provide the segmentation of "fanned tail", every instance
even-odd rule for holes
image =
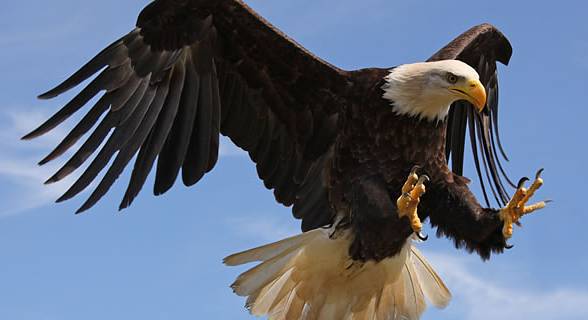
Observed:
[[[451,294],[440,278],[423,256],[409,241],[398,255],[376,263],[372,261],[364,263],[350,260],[348,253],[351,237],[349,233],[340,235],[334,238],[330,237],[332,230],[324,229],[318,229],[286,239],[229,256],[224,260],[225,264],[233,266],[256,261],[262,262],[239,276],[232,286],[236,294],[248,297],[246,305],[252,314],[257,316],[268,315],[271,320],[310,320],[315,319],[372,320],[418,320],[426,307],[425,297],[434,306],[443,308],[450,302]]]

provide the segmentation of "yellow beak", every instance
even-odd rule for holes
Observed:
[[[450,90],[455,93],[456,93],[474,105],[480,113],[485,107],[487,98],[485,88],[479,80],[468,80],[465,85],[451,87]]]

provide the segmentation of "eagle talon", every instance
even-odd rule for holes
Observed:
[[[424,194],[426,189],[424,183],[430,181],[430,178],[426,175],[419,176],[416,172],[422,168],[416,164],[412,169],[407,179],[402,188],[402,194],[397,200],[397,204],[398,214],[400,218],[406,216],[408,217],[413,231],[417,236],[417,237],[423,241],[427,241],[428,236],[423,236],[420,232],[422,228],[422,224],[417,212],[417,208],[420,201],[420,197]]]
[[[536,180],[540,179],[542,174],[544,170],[544,168],[542,168],[538,170],[536,174],[535,179]]]
[[[418,179],[417,185],[422,184],[425,182],[429,182],[430,180],[429,175],[428,177],[425,173],[425,175],[420,176],[419,181]]]
[[[525,186],[523,185],[527,182],[531,180],[527,177],[524,177],[520,179],[517,185],[517,189],[521,189],[521,188]]]
[[[505,244],[504,248],[508,250],[512,249],[513,247],[514,249],[514,245],[506,244]]]
[[[420,232],[415,232],[415,235],[422,241],[427,241],[428,239],[428,235],[424,235]]]
[[[534,194],[543,184],[543,180],[541,176],[543,169],[539,169],[536,174],[535,179],[531,186],[527,190],[524,185],[529,179],[525,177],[520,180],[519,181],[516,192],[506,206],[499,211],[499,216],[503,223],[503,228],[502,233],[506,240],[513,236],[513,224],[521,226],[519,219],[524,215],[528,214],[545,207],[548,201],[542,201],[528,206],[527,203]],[[508,245],[504,247],[509,249],[513,246]]]

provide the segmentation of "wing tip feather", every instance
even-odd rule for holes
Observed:
[[[32,140],[38,136],[33,135],[33,132],[29,132],[31,133],[28,133],[21,137],[20,140],[24,141],[28,141]]]
[[[48,91],[37,96],[37,99],[42,100],[48,100],[56,97],[60,94],[55,93],[56,88],[55,88]]]

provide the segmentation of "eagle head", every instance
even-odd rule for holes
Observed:
[[[465,100],[471,102],[480,112],[484,109],[486,102],[486,92],[477,72],[466,63],[456,60],[444,60],[442,61],[415,63],[402,65],[392,69],[385,79],[386,83],[383,87],[384,93],[383,97],[391,102],[393,109],[397,114],[415,117],[432,121],[445,119],[449,111],[451,104],[459,100]]]

